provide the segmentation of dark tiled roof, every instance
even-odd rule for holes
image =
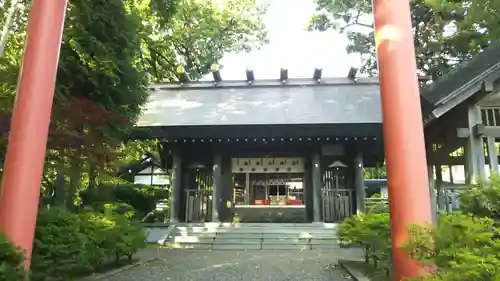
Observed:
[[[157,89],[151,93],[150,100],[143,115],[139,120],[138,126],[163,126],[168,127],[177,126],[231,125],[310,124],[324,124],[381,123],[381,108],[378,81],[371,79],[370,82],[352,82],[317,85],[287,86],[281,85],[271,86],[217,87],[197,87]]]
[[[146,156],[140,160],[136,161],[132,161],[132,162],[124,166],[120,167],[117,176],[131,182],[135,181],[134,180],[134,176],[140,172],[148,167],[153,166],[160,167],[160,159],[153,154],[148,152],[146,152]]]
[[[444,107],[448,107],[447,110],[459,104],[477,92],[485,81],[491,81],[488,79],[497,79],[499,74],[500,66],[500,45],[493,45],[467,62],[462,64],[446,75],[440,78],[434,83],[430,85],[422,91],[422,97],[435,108]],[[449,104],[452,100],[453,105]]]

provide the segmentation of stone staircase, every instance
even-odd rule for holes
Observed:
[[[165,240],[157,241],[168,247],[175,248],[200,249],[227,250],[298,250],[329,249],[338,248],[339,246],[336,236],[337,224],[311,223],[288,224],[284,223],[244,223],[234,224],[205,223],[201,224],[181,224],[176,226]]]

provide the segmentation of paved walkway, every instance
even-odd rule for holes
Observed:
[[[167,249],[150,249],[141,254],[142,258],[158,256],[158,259],[148,264],[134,268],[103,280],[114,281],[202,281],[206,280],[229,281],[262,281],[266,280],[273,281],[288,281],[297,280],[303,281],[316,280],[348,281],[352,280],[343,270],[335,266],[338,259],[360,257],[355,249],[338,249],[330,251],[319,250],[293,251],[288,250],[274,251],[221,251],[199,250]]]

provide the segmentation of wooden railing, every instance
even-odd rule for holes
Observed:
[[[496,106],[489,106],[487,107],[482,107],[481,110],[482,120],[484,125],[487,126],[500,126],[500,107]]]

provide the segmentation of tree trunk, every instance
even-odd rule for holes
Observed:
[[[66,208],[71,211],[75,211],[75,206],[74,201],[78,188],[80,181],[80,175],[81,177],[79,166],[75,163],[71,169],[70,176],[70,181],[66,199]]]
[[[98,174],[94,166],[90,165],[89,167],[88,178],[88,188],[91,189],[96,188],[98,187],[97,178],[98,178]]]
[[[63,168],[61,168],[57,170],[57,174],[55,184],[53,204],[56,206],[61,207],[65,207],[65,203],[67,194],[65,172]]]

